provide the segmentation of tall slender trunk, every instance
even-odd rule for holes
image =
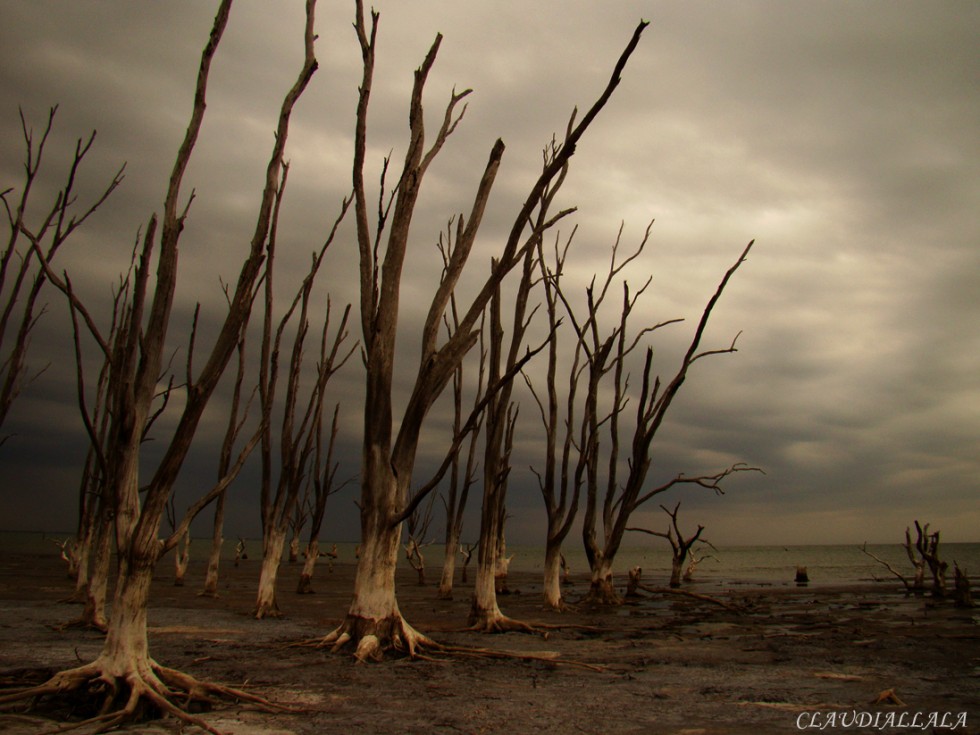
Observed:
[[[453,529],[448,532],[445,544],[444,558],[438,592],[438,599],[452,599],[455,571],[456,557],[459,544],[459,535],[457,529]]]
[[[286,533],[279,526],[272,526],[268,531],[265,551],[262,561],[254,617],[260,619],[267,617],[276,617],[280,615],[276,594],[277,576],[285,543]]]
[[[563,605],[561,589],[561,543],[549,539],[546,545],[544,565],[543,586],[544,603],[548,607],[554,609],[561,609]]]
[[[204,586],[202,594],[206,596],[217,597],[221,551],[223,546],[223,530],[226,496],[226,492],[222,492],[216,500],[211,547],[208,560]]]

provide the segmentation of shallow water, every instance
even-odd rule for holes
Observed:
[[[793,584],[797,566],[806,566],[810,582],[815,585],[842,584],[896,579],[886,568],[862,552],[859,544],[848,545],[734,546],[701,549],[699,553],[704,558],[695,571],[695,580],[706,583],[736,583]],[[634,566],[643,567],[645,580],[655,583],[658,578],[669,576],[671,555],[665,541],[660,548],[652,542],[645,545],[624,546],[617,556],[615,568],[621,575]],[[7,550],[35,553],[59,554],[56,543],[69,535],[0,531],[0,553]],[[950,543],[941,545],[939,556],[949,564],[948,581],[952,582],[954,560],[973,577],[980,577],[980,543]],[[543,569],[544,547],[508,546],[508,555],[514,555],[511,567],[514,571],[539,572]],[[911,576],[911,566],[902,545],[896,544],[867,545],[869,551],[887,562],[904,575]],[[564,552],[573,573],[584,573],[588,567],[584,551],[573,538]],[[427,569],[437,570],[442,564],[443,547],[440,543],[424,547]],[[355,543],[337,543],[339,562],[355,561]],[[210,543],[210,539],[199,539],[192,544],[192,556],[201,559]],[[261,558],[261,540],[246,540],[247,551],[251,559]],[[235,540],[225,540],[224,558],[233,559]],[[321,550],[329,550],[332,542],[325,538],[321,543]],[[399,564],[408,566],[402,557]],[[471,565],[477,560],[475,552]]]

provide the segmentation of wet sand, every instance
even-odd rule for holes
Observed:
[[[552,662],[434,655],[431,661],[393,658],[379,664],[357,665],[350,656],[288,644],[328,633],[342,619],[350,599],[353,565],[319,566],[312,596],[294,593],[301,565],[282,564],[278,599],[284,617],[259,621],[250,618],[259,563],[223,564],[220,598],[198,597],[203,578],[202,562],[192,562],[185,587],[173,587],[171,558],[159,566],[150,613],[150,649],[158,661],[202,678],[251,688],[272,700],[304,704],[309,711],[295,715],[261,713],[230,703],[201,715],[222,731],[244,735],[308,735],[328,733],[614,733],[792,733],[832,711],[870,713],[879,725],[906,716],[952,713],[954,721],[964,713],[968,723],[953,732],[980,733],[980,609],[960,610],[947,601],[908,597],[895,582],[831,587],[705,583],[683,587],[745,608],[741,613],[687,597],[646,594],[615,609],[575,606],[561,615],[543,610],[538,576],[515,573],[499,603],[506,615],[530,623],[570,626],[539,637],[524,634],[482,635],[464,632],[471,585],[458,584],[454,601],[437,601],[435,584],[419,587],[412,569],[400,572],[398,593],[401,609],[409,623],[443,644],[555,656]],[[9,686],[26,669],[59,670],[94,658],[102,640],[98,633],[54,628],[80,614],[79,605],[63,602],[73,587],[57,557],[7,553],[0,561],[0,681]],[[7,711],[0,715],[0,732],[33,733],[52,725],[33,713]],[[161,720],[124,728],[129,733],[192,733],[172,720]],[[580,576],[565,591],[573,602],[586,590]],[[905,704],[872,703],[889,688]],[[933,732],[870,727],[849,732]],[[601,672],[561,664],[564,660],[599,665]],[[660,586],[667,580],[650,578],[644,584]]]

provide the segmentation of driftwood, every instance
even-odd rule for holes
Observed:
[[[640,584],[637,588],[652,594],[663,594],[676,595],[688,597],[701,601],[708,602],[722,607],[733,612],[745,612],[744,608],[706,595],[689,591],[667,587],[651,587]]]

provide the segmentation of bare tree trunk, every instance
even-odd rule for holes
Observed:
[[[620,604],[622,599],[615,589],[613,577],[613,568],[612,561],[600,555],[591,569],[590,589],[586,598],[590,602],[601,604]]]
[[[312,582],[315,566],[320,554],[319,549],[319,543],[316,538],[312,538],[307,544],[305,554],[304,563],[297,589],[297,594],[313,594]]]
[[[285,532],[276,526],[269,530],[266,536],[257,593],[254,616],[259,619],[266,617],[278,617],[280,613],[276,595],[276,588],[278,568],[281,562],[285,541]]]
[[[463,558],[463,564],[461,572],[461,581],[464,583],[468,582],[468,567],[472,558],[472,553],[476,548],[477,544],[460,544],[459,552]]]
[[[459,545],[459,537],[458,533],[452,533],[448,536],[444,546],[444,557],[437,596],[440,599],[449,600],[453,599],[453,589],[455,580],[456,558],[456,551]]]
[[[156,267],[151,276],[157,217],[151,217],[135,273],[132,296],[120,327],[111,344],[103,337],[82,302],[73,294],[69,280],[57,277],[34,241],[34,252],[44,265],[46,277],[68,296],[73,320],[81,313],[104,355],[111,360],[108,406],[112,417],[102,462],[106,468],[105,485],[115,522],[118,574],[106,638],[101,654],[94,662],[56,675],[48,682],[17,693],[13,698],[29,698],[90,688],[105,695],[100,715],[77,725],[100,731],[111,729],[139,715],[145,703],[150,702],[154,710],[214,732],[214,728],[183,709],[192,701],[220,694],[248,701],[259,700],[255,695],[205,683],[157,664],[149,655],[146,623],[150,580],[159,555],[175,547],[195,516],[233,480],[260,437],[256,433],[225,477],[188,509],[174,533],[161,542],[159,535],[162,517],[204,412],[231,357],[252,304],[255,285],[259,278],[292,109],[316,69],[313,28],[315,0],[307,0],[303,68],[283,101],[249,251],[242,264],[230,306],[202,370],[193,378],[189,354],[186,400],[159,463],[148,482],[140,482],[140,446],[156,415],[153,408],[163,368],[177,279],[178,247],[189,205],[179,212],[181,185],[203,122],[209,69],[230,14],[231,0],[222,0],[199,66],[191,119],[173,167],[164,206]],[[186,701],[177,700],[181,692],[187,693]]]
[[[544,603],[546,607],[553,609],[561,609],[563,605],[562,584],[562,556],[560,543],[553,543],[546,546],[544,563],[543,586]]]
[[[84,627],[91,627],[103,631],[107,629],[106,606],[106,599],[111,560],[112,538],[110,519],[100,512],[100,521],[93,534],[91,563],[88,574],[88,581],[83,591],[84,608],[79,623]]]
[[[223,530],[226,498],[226,494],[222,493],[216,500],[210,551],[207,564],[204,587],[202,592],[204,596],[216,597],[218,593],[218,588],[220,561],[224,541]]]
[[[368,109],[373,79],[378,14],[372,12],[370,30],[365,22],[362,1],[357,0],[355,28],[364,61],[355,124],[354,162],[352,168],[360,270],[360,311],[366,372],[361,488],[361,553],[355,578],[355,595],[343,625],[325,637],[323,644],[355,644],[358,659],[377,658],[389,646],[413,654],[417,645],[427,641],[403,621],[395,596],[394,573],[402,525],[432,488],[409,495],[421,428],[429,410],[477,339],[476,324],[500,283],[521,261],[540,235],[532,215],[546,189],[561,175],[580,138],[610,97],[646,23],[639,24],[604,91],[579,124],[567,134],[562,150],[535,182],[510,231],[496,266],[471,300],[454,335],[440,346],[438,339],[441,324],[476,237],[504,150],[502,140],[494,143],[465,226],[461,224],[452,256],[431,302],[422,331],[420,361],[411,394],[395,434],[393,427],[392,387],[402,271],[407,254],[412,218],[426,171],[460,121],[455,108],[470,92],[453,93],[431,147],[425,148],[425,118],[422,107],[423,91],[442,39],[438,34],[415,77],[409,114],[410,141],[392,204],[378,207],[378,226],[372,231],[364,182]],[[382,231],[387,234],[382,255]]]
[[[457,551],[460,547],[464,514],[470,488],[475,483],[476,453],[484,415],[479,409],[483,396],[485,383],[486,350],[484,344],[484,321],[481,317],[479,336],[479,359],[473,411],[479,411],[476,427],[470,432],[469,445],[464,469],[460,465],[459,449],[463,436],[463,365],[462,360],[453,375],[454,419],[453,428],[456,450],[452,457],[448,497],[445,502],[446,518],[444,558],[438,594],[439,599],[452,599]],[[451,328],[447,318],[447,330],[450,337],[459,327],[459,317],[455,294],[450,297]],[[451,260],[448,248],[451,241],[451,231],[446,244],[442,249],[444,265],[448,269]]]

